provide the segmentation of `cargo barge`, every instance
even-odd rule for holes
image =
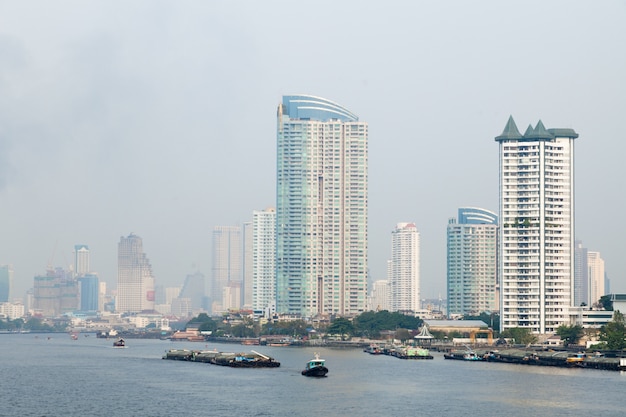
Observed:
[[[207,363],[216,365],[240,368],[268,368],[279,367],[280,363],[273,358],[252,350],[251,353],[232,353],[212,351],[177,349],[171,349],[166,352],[162,359]]]

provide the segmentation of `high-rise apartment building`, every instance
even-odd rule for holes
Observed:
[[[277,312],[311,317],[318,315],[355,315],[365,311],[367,298],[368,140],[368,125],[343,106],[323,98],[305,95],[284,96],[277,113],[277,170],[276,245]]]
[[[275,311],[276,303],[276,272],[275,268],[276,246],[276,212],[274,208],[270,208],[260,211],[253,211],[252,231],[253,241],[252,245],[253,271],[253,309],[271,312]]]
[[[488,210],[470,207],[463,207],[458,209],[458,220],[453,218],[449,220],[447,231],[447,291],[448,315],[478,315],[484,312],[494,312],[497,307],[497,272],[498,268],[497,257],[498,218],[496,214]]]
[[[11,292],[13,285],[14,273],[12,265],[0,265],[0,302],[6,302],[10,301]]]
[[[392,233],[392,242],[391,259],[388,265],[389,305],[390,311],[409,312],[417,313],[420,308],[420,235],[414,223],[398,223]]]
[[[241,230],[240,226],[215,226],[213,232],[213,251],[212,274],[210,286],[210,294],[212,306],[212,312],[222,312],[226,309],[231,308],[237,309],[241,307],[241,299],[236,299],[237,296],[241,297],[242,267],[242,253]]]
[[[588,305],[591,306],[598,303],[601,297],[606,294],[605,287],[605,270],[604,261],[601,257],[600,252],[594,251],[588,251],[587,256],[588,274],[589,282],[588,286],[589,290],[589,296]]]
[[[89,255],[89,248],[87,245],[79,244],[74,246],[75,262],[74,269],[75,275],[80,276],[86,274],[90,272]]]
[[[128,237],[121,237],[118,247],[118,272],[116,306],[116,311],[121,312],[139,312],[149,310],[154,310],[155,300],[155,282],[150,262],[143,250],[142,238],[131,233]]]
[[[526,328],[537,334],[554,333],[560,325],[568,324],[568,311],[573,302],[574,252],[574,141],[579,135],[571,128],[546,129],[540,120],[535,127],[529,126],[524,135],[520,134],[511,116],[501,134],[495,138],[499,145],[499,215],[501,227],[499,258],[501,278],[501,330],[519,327]]]

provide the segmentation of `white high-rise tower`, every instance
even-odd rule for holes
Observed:
[[[398,223],[396,227],[392,232],[392,248],[391,261],[389,264],[388,277],[390,308],[391,311],[411,312],[417,312],[420,308],[420,236],[414,223]]]
[[[252,303],[254,310],[274,311],[276,303],[276,271],[275,266],[276,244],[275,234],[276,212],[274,208],[270,208],[260,211],[253,211],[252,232],[252,256],[253,260],[252,273],[253,288],[252,295],[253,300]]]
[[[343,106],[320,97],[297,95],[284,97],[277,114],[277,185],[276,230],[277,312],[311,317],[318,315],[355,315],[366,311],[367,300],[368,125]]]
[[[535,127],[529,126],[524,135],[520,134],[511,116],[502,134],[494,139],[499,143],[499,206],[501,230],[499,265],[501,277],[501,330],[518,327],[527,328],[537,334],[554,333],[560,325],[569,323],[568,311],[574,300],[574,140],[579,136],[573,129],[546,129],[540,120]]]

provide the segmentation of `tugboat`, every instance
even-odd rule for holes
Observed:
[[[328,368],[325,365],[325,360],[320,358],[318,353],[315,353],[315,358],[307,362],[305,369],[301,372],[303,376],[318,377],[325,377],[328,372]]]
[[[120,338],[117,341],[113,342],[113,347],[119,348],[123,348],[125,347],[125,343],[124,339]]]

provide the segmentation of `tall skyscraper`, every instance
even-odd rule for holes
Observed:
[[[86,274],[90,272],[89,255],[89,249],[87,245],[78,244],[74,246],[75,260],[74,271],[77,276],[81,276]]]
[[[14,273],[12,265],[0,265],[0,302],[10,302],[11,292],[13,285]]]
[[[554,333],[560,325],[569,323],[568,311],[574,300],[574,141],[579,135],[571,128],[546,129],[540,120],[535,127],[529,126],[524,135],[520,134],[511,116],[501,134],[495,138],[499,145],[499,205],[501,228],[500,254],[499,258],[501,275],[501,330],[518,327],[527,328],[537,334]]]
[[[478,315],[484,312],[494,312],[497,307],[497,272],[498,268],[497,257],[498,221],[497,215],[491,211],[479,208],[465,207],[458,209],[458,220],[453,218],[449,221],[447,229],[447,293],[448,315]]]
[[[323,98],[305,95],[284,96],[277,113],[277,183],[276,232],[277,312],[311,317],[318,315],[355,315],[365,311],[367,298],[368,140],[368,125],[343,106]]]
[[[587,259],[589,283],[588,285],[589,289],[589,296],[588,305],[591,306],[598,303],[601,297],[607,294],[605,290],[605,270],[604,261],[601,257],[600,252],[592,251],[587,251]]]
[[[213,247],[212,278],[210,286],[210,294],[212,305],[212,312],[222,312],[226,309],[231,308],[237,308],[241,307],[241,300],[237,301],[235,294],[240,297],[241,296],[242,268],[242,253],[241,230],[240,226],[215,226],[213,232]]]
[[[128,237],[121,237],[118,247],[118,273],[116,307],[116,311],[121,312],[139,312],[147,310],[154,310],[155,298],[155,282],[150,262],[143,250],[142,238],[131,233]]]
[[[271,312],[275,311],[276,303],[276,270],[275,266],[276,248],[276,212],[274,208],[270,208],[260,211],[253,211],[252,233],[253,239],[252,247],[253,257],[253,310],[263,310]]]
[[[392,242],[391,261],[389,264],[389,275],[388,279],[389,289],[389,306],[391,311],[410,312],[416,313],[420,308],[420,235],[414,223],[398,223],[392,233]]]

